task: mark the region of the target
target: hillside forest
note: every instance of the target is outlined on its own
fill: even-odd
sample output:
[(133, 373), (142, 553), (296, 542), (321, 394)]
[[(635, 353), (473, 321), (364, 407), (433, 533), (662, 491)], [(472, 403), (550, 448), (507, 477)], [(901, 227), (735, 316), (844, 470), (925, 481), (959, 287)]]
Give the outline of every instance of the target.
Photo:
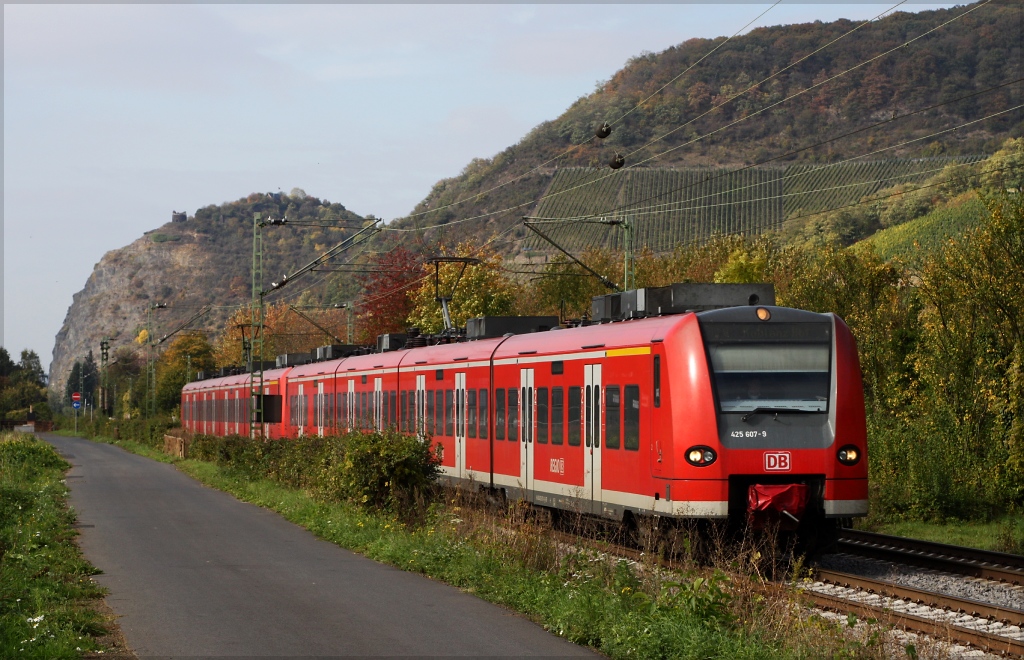
[[(755, 237), (721, 234), (701, 243), (680, 244), (672, 253), (640, 252), (635, 259), (636, 286), (656, 286), (676, 282), (770, 282), (775, 284), (778, 304), (840, 315), (850, 326), (858, 342), (868, 410), (873, 514), (883, 518), (982, 519), (1024, 508), (1024, 268), (1019, 267), (1024, 241), (1024, 139), (1010, 139), (993, 156), (967, 167), (949, 167), (919, 186), (886, 188), (849, 208), (822, 214)], [(478, 315), (553, 314), (565, 319), (586, 317), (591, 297), (607, 290), (568, 259), (553, 258), (542, 264), (512, 266), (494, 247), (469, 242), (397, 244), (368, 256), (365, 271), (354, 275), (364, 294), (346, 306), (270, 302), (268, 309), (265, 358), (333, 343), (373, 344), (377, 334), (415, 327), (428, 334), (443, 328), (435, 293), (434, 268), (425, 258), (435, 254), (474, 255), (482, 262), (468, 267), (455, 288), (451, 309), (456, 325)], [(153, 401), (163, 419), (176, 418), (180, 387), (199, 372), (241, 364), (249, 309), (242, 304), (219, 335), (184, 330), (158, 352), (143, 335), (135, 346), (119, 348), (104, 376), (96, 377), (94, 361), (74, 365), (97, 384), (105, 377), (115, 418), (139, 418)], [(622, 281), (623, 255), (606, 247), (584, 252), (579, 259), (613, 281)], [(456, 284), (457, 266), (442, 266), (439, 287), (450, 291)], [(154, 361), (155, 381), (146, 377), (148, 360)]]

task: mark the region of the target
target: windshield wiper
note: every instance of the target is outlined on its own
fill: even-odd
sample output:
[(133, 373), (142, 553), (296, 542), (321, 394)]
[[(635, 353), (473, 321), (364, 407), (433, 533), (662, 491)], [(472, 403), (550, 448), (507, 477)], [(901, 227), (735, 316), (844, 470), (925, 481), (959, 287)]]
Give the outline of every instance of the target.
[(778, 413), (807, 413), (820, 412), (795, 408), (760, 407), (758, 407), (743, 415), (741, 421), (745, 422), (750, 417), (755, 414), (764, 413), (774, 413), (774, 419), (778, 422)]

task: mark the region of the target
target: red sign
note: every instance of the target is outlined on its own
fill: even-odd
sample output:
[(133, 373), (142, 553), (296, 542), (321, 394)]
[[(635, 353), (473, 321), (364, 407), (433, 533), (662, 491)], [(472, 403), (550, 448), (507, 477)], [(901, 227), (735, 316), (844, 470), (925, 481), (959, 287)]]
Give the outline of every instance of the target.
[(82, 395), (78, 392), (73, 392), (71, 396), (72, 401), (76, 402), (80, 401)]
[(764, 457), (764, 467), (765, 471), (789, 471), (791, 468), (791, 456), (790, 452), (765, 452)]

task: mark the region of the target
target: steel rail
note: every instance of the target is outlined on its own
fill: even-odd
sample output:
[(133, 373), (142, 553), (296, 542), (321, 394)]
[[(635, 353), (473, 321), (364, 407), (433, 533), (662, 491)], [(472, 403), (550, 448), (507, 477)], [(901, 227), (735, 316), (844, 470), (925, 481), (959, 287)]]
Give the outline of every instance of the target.
[(969, 599), (960, 598), (946, 594), (908, 587), (889, 582), (819, 568), (816, 572), (817, 579), (823, 582), (849, 588), (856, 588), (871, 593), (909, 601), (914, 603), (970, 615), (1024, 628), (1024, 610), (1003, 607)]
[(979, 630), (972, 629), (941, 621), (908, 613), (900, 612), (887, 608), (849, 600), (844, 598), (805, 589), (802, 594), (818, 607), (838, 612), (854, 613), (863, 617), (891, 621), (908, 631), (927, 634), (937, 638), (969, 644), (985, 651), (1024, 658), (1024, 642), (1008, 637)]
[(1024, 557), (1009, 554), (879, 534), (855, 530), (843, 530), (839, 540), (838, 549), (849, 554), (871, 557), (931, 568), (952, 573), (976, 577), (1019, 585), (1024, 584)]

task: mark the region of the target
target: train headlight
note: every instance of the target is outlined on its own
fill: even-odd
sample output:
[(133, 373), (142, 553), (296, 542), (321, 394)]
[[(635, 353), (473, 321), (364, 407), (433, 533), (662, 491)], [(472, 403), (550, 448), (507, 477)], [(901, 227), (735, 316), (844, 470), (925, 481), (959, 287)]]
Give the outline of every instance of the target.
[(686, 460), (692, 465), (702, 467), (709, 465), (715, 461), (717, 456), (714, 450), (708, 447), (702, 446), (696, 446), (687, 450), (686, 455)]
[(851, 466), (859, 462), (861, 455), (861, 451), (855, 446), (849, 445), (843, 447), (838, 451), (837, 456), (838, 461), (844, 465)]

